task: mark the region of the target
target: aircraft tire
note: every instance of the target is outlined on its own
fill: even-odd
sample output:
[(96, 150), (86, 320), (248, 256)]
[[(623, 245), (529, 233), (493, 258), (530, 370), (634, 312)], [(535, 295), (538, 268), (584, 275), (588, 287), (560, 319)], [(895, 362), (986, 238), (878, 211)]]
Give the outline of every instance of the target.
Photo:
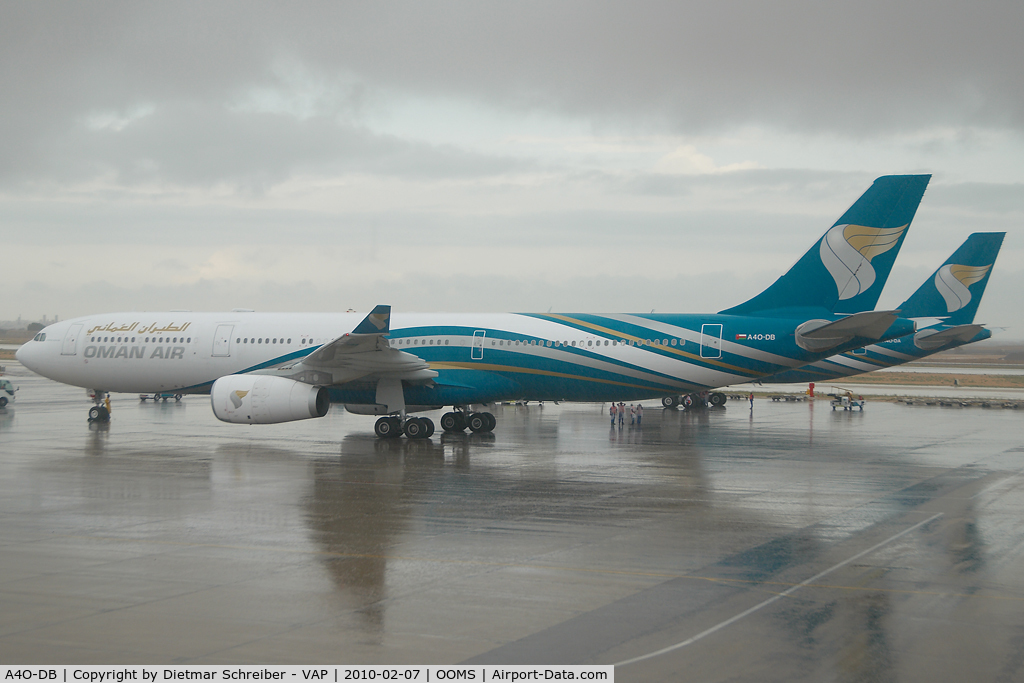
[(6, 407), (8, 403), (8, 399), (6, 397), (0, 396), (0, 408), (4, 408)]
[(692, 409), (694, 402), (693, 395), (688, 394), (683, 396), (681, 402), (685, 409)]
[(488, 432), (492, 432), (496, 426), (496, 418), (490, 412), (481, 413), (486, 417), (488, 422), (488, 426), (484, 431)]
[(376, 421), (374, 429), (376, 436), (383, 438), (394, 438), (401, 435), (400, 423), (394, 418), (390, 417), (382, 417)]
[(484, 413), (472, 413), (467, 420), (467, 425), (472, 432), (476, 433), (485, 432), (490, 424), (490, 421), (486, 418)]
[(661, 401), (664, 408), (669, 409), (676, 408), (679, 403), (679, 396), (666, 396)]
[(424, 437), (426, 431), (424, 426), (421, 422), (419, 418), (411, 418), (406, 421), (404, 430), (406, 437), (410, 439), (420, 439)]
[(109, 411), (103, 406), (93, 406), (88, 413), (90, 422), (105, 422), (109, 421)]
[(454, 412), (450, 412), (443, 415), (440, 420), (440, 427), (446, 432), (454, 432), (463, 431), (465, 428), (465, 423), (460, 414)]
[(426, 428), (426, 433), (424, 438), (428, 438), (432, 437), (435, 432), (435, 426), (432, 420), (428, 418), (421, 418)]
[(182, 399), (183, 395), (181, 394), (176, 394), (175, 393), (174, 398), (176, 402), (180, 402)]
[(725, 404), (727, 399), (726, 395), (719, 392), (715, 392), (710, 395), (709, 400), (710, 404), (717, 407)]

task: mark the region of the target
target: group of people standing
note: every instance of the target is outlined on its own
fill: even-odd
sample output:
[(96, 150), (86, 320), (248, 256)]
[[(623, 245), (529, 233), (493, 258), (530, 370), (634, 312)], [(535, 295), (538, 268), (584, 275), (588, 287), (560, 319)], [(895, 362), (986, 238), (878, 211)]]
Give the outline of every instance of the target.
[(613, 402), (609, 409), (609, 414), (611, 422), (611, 427), (615, 427), (617, 421), (620, 428), (624, 426), (627, 410), (630, 416), (630, 426), (641, 426), (643, 411), (643, 405), (638, 403), (637, 405), (629, 404), (628, 409), (622, 401), (617, 404)]

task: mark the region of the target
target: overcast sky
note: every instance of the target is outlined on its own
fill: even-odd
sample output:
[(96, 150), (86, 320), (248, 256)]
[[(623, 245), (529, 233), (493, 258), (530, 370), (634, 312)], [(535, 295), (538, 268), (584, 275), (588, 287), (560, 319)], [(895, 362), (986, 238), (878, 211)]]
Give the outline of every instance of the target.
[(1024, 2), (718, 2), (712, 3), (474, 2), (459, 3), (69, 3), (7, 2), (0, 5), (0, 227), (4, 275), (0, 319), (74, 316), (114, 310), (366, 310), (379, 303), (417, 311), (715, 311), (747, 299), (787, 269), (880, 174), (929, 172), (934, 176), (879, 305), (898, 305), (973, 231), (1008, 232), (977, 321), (1007, 328), (1005, 338), (1024, 338), (1024, 232), (1024, 40)]

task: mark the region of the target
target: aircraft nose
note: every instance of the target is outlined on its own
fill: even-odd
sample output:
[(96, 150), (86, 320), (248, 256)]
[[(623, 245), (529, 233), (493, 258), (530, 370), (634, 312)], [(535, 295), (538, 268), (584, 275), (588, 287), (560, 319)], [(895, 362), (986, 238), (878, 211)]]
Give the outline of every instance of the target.
[(33, 348), (37, 345), (32, 339), (20, 346), (15, 353), (16, 360), (24, 366), (32, 370), (35, 370), (33, 362), (36, 356), (33, 352)]

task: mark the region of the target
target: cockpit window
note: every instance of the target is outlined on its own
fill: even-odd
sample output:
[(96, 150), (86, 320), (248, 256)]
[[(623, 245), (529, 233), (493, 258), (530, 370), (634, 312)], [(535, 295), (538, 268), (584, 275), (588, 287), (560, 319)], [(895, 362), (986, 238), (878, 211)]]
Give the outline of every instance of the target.
[(33, 337), (34, 341), (45, 341), (46, 337), (46, 333), (40, 333)]

